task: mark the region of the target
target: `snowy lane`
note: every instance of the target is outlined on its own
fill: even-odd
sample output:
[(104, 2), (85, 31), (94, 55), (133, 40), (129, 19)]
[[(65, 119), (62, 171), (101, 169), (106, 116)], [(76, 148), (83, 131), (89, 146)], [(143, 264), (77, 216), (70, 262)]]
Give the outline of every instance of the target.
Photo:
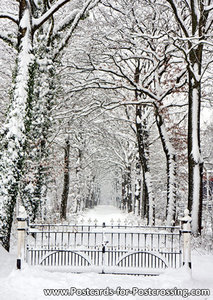
[(104, 222), (109, 225), (112, 219), (116, 222), (119, 220), (122, 222), (124, 222), (126, 220), (130, 221), (129, 222), (133, 221), (137, 221), (138, 218), (135, 215), (126, 213), (121, 211), (119, 208), (109, 205), (99, 205), (89, 210), (84, 213), (79, 218), (79, 222), (82, 218), (86, 221), (89, 219), (91, 219), (91, 221), (97, 220), (99, 224), (102, 224)]
[(105, 222), (109, 223), (112, 218), (115, 220), (119, 219), (120, 218), (124, 219), (126, 218), (126, 214), (122, 213), (119, 209), (113, 206), (107, 205), (99, 205), (95, 207), (94, 208), (89, 210), (83, 215), (85, 220), (89, 219), (90, 218), (92, 220), (97, 219), (99, 223), (100, 222)]

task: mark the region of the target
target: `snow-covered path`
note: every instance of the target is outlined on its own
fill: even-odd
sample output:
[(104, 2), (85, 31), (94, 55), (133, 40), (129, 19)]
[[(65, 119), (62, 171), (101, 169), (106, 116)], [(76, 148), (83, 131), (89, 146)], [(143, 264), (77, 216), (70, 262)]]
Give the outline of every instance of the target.
[(113, 206), (107, 205), (99, 205), (92, 209), (88, 210), (80, 216), (79, 215), (79, 220), (83, 218), (86, 222), (89, 219), (91, 219), (91, 221), (97, 220), (97, 222), (101, 224), (102, 223), (104, 222), (109, 225), (112, 219), (116, 222), (119, 220), (122, 222), (124, 222), (126, 220), (130, 221), (133, 220), (135, 221), (137, 218), (136, 216), (123, 212), (118, 208)]
[[(0, 300), (29, 300), (56, 299), (60, 300), (65, 299), (73, 299), (77, 300), (88, 299), (98, 299), (115, 300), (119, 298), (124, 299), (170, 299), (184, 299), (213, 300), (213, 255), (206, 255), (202, 256), (197, 254), (192, 257), (193, 268), (192, 279), (188, 274), (184, 268), (177, 270), (168, 270), (162, 275), (154, 277), (150, 277), (123, 275), (111, 275), (91, 273), (76, 274), (61, 272), (51, 272), (45, 271), (40, 267), (34, 267), (24, 266), (23, 270), (19, 271), (15, 269), (15, 257), (8, 254), (0, 245)], [(86, 219), (96, 219), (100, 222), (104, 222), (108, 223), (112, 218), (116, 220), (118, 219), (125, 220), (128, 215), (113, 207), (109, 206), (99, 206), (94, 209), (86, 212), (79, 217)], [(70, 288), (79, 289), (79, 293), (87, 288), (94, 289), (90, 292), (95, 292), (100, 293), (101, 288), (106, 295), (99, 296), (85, 296), (81, 295), (65, 296), (60, 295), (56, 296), (44, 296), (44, 289), (64, 289), (63, 292), (70, 291)], [(185, 297), (179, 296), (142, 296), (136, 292), (138, 288), (141, 294), (144, 288), (148, 293), (151, 288), (156, 290), (161, 288), (161, 293), (165, 293), (165, 289), (176, 292), (180, 289), (185, 289), (183, 292)], [(200, 289), (211, 289), (211, 296), (191, 296), (187, 297), (186, 293), (192, 289)], [(109, 292), (114, 292), (121, 293), (125, 288), (129, 292), (135, 291), (135, 295), (119, 296), (115, 294), (110, 297)], [(135, 217), (130, 215), (130, 220)]]

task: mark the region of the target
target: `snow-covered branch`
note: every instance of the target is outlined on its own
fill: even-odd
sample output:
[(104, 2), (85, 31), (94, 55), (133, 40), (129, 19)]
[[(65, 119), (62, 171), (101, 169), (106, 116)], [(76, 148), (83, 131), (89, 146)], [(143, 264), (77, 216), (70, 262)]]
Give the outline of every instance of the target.
[(206, 6), (204, 10), (207, 12), (211, 12), (209, 11), (213, 10), (213, 4)]
[(18, 19), (14, 16), (8, 13), (0, 13), (0, 20), (2, 18), (12, 20), (10, 21), (14, 22), (17, 26), (19, 23)]
[(71, 0), (58, 0), (50, 9), (39, 18), (33, 18), (33, 29), (35, 30), (42, 26), (50, 17), (64, 5), (70, 1)]
[(107, 110), (112, 110), (121, 106), (125, 106), (140, 105), (148, 105), (155, 106), (156, 104), (156, 102), (151, 99), (146, 100), (142, 99), (144, 100), (134, 101), (126, 101), (112, 102), (107, 104), (103, 104), (101, 107)]
[(74, 11), (72, 12), (59, 23), (54, 30), (53, 34), (54, 36), (58, 34), (57, 33), (61, 31), (73, 22), (76, 16), (79, 12), (79, 9), (74, 9), (76, 10), (72, 10)]
[(180, 14), (178, 10), (177, 3), (176, 5), (175, 1), (171, 0), (166, 0), (170, 5), (174, 12), (176, 18), (184, 33), (187, 38), (189, 35), (188, 31), (185, 25), (181, 15)]
[(61, 42), (58, 48), (58, 49), (55, 50), (54, 57), (58, 57), (57, 56), (63, 49), (66, 46), (70, 39), (75, 29), (78, 25), (81, 19), (85, 14), (88, 11), (97, 5), (100, 1), (101, 0), (88, 0), (80, 11), (76, 14), (74, 19), (73, 20), (72, 25), (69, 30), (68, 32)]

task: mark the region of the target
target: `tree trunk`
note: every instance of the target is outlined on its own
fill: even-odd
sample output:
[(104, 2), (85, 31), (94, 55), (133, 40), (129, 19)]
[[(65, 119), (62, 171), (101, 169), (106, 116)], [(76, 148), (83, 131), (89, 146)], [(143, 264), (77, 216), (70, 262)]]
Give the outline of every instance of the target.
[(127, 171), (127, 181), (126, 190), (127, 188), (126, 192), (127, 204), (127, 209), (128, 213), (132, 212), (133, 208), (132, 205), (132, 191), (131, 176), (131, 168), (132, 167), (128, 166)]
[(141, 165), (139, 161), (139, 157), (137, 157), (136, 166), (136, 170), (135, 187), (135, 197), (134, 213), (139, 216), (141, 213), (140, 209), (141, 207), (141, 196), (142, 190), (141, 192), (142, 182)]
[(126, 211), (127, 212), (132, 212), (132, 198), (131, 181), (131, 168), (129, 165), (124, 172), (124, 173), (122, 176), (122, 210)]
[[(191, 213), (192, 219), (192, 232), (196, 235), (201, 232), (202, 214), (202, 183), (203, 165), (201, 157), (200, 140), (200, 117), (201, 95), (201, 75), (202, 71), (203, 41), (208, 37), (207, 33), (211, 26), (211, 21), (209, 17), (212, 13), (212, 9), (204, 9), (211, 4), (211, 1), (201, 1), (203, 0), (190, 1), (190, 6), (188, 3), (183, 6), (178, 7), (177, 1), (171, 0), (167, 0), (171, 7), (178, 23), (186, 39), (186, 47), (184, 55), (187, 64), (188, 78), (188, 102), (189, 106), (188, 117), (188, 207)], [(209, 22), (209, 27), (207, 31), (206, 26)], [(185, 15), (183, 17), (183, 11)]]
[(146, 120), (142, 120), (142, 106), (140, 105), (136, 105), (136, 129), (138, 145), (140, 164), (141, 162), (143, 177), (143, 190), (142, 205), (141, 214), (142, 218), (146, 217), (150, 225), (154, 224), (154, 202), (152, 190), (152, 186), (150, 174), (149, 161), (149, 149), (148, 134)]
[(121, 204), (121, 208), (124, 212), (126, 208), (126, 174), (124, 174), (126, 173), (122, 174), (122, 195)]
[(164, 122), (162, 117), (159, 112), (159, 111), (156, 106), (155, 108), (156, 121), (161, 141), (166, 158), (167, 172), (167, 207), (166, 212), (167, 222), (167, 226), (170, 226), (174, 225), (176, 213), (176, 155), (175, 150), (172, 145), (167, 134)]
[(60, 218), (66, 220), (68, 196), (69, 194), (69, 188), (70, 176), (69, 172), (70, 166), (70, 144), (69, 139), (67, 139), (64, 151), (64, 183), (62, 197), (61, 203), (61, 207)]
[[(188, 207), (192, 217), (192, 232), (196, 235), (201, 233), (202, 217), (203, 184), (203, 162), (201, 157), (200, 136), (200, 122), (201, 100), (201, 80), (202, 66), (203, 44), (193, 48), (190, 40), (188, 43), (188, 48), (192, 50), (189, 53), (188, 78), (189, 84), (188, 101), (189, 105), (188, 112)], [(204, 14), (204, 8), (202, 3), (200, 3), (200, 12), (201, 16), (199, 22), (199, 29), (198, 24), (194, 25), (196, 29), (194, 34), (196, 34), (201, 37), (203, 34), (204, 27), (206, 20)]]
[(188, 136), (188, 199), (188, 207), (191, 213), (192, 219), (192, 232), (196, 235), (201, 232), (202, 212), (202, 197), (203, 187), (202, 181), (203, 171), (203, 163), (201, 158), (200, 141), (200, 115), (201, 95), (201, 91), (200, 82), (195, 82), (194, 78), (189, 74), (189, 99)]

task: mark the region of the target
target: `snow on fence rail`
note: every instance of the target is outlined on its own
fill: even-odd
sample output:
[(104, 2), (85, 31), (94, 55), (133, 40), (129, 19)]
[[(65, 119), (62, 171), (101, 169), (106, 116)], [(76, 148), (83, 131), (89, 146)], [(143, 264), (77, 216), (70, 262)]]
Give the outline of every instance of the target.
[[(183, 231), (182, 227), (156, 226), (146, 226), (139, 224), (124, 224), (111, 222), (110, 226), (104, 223), (101, 225), (90, 222), (86, 224), (31, 224), (24, 219), (19, 219), (19, 238), (17, 267), (21, 269), (21, 258), (31, 265), (39, 265), (50, 268), (69, 268), (70, 271), (77, 272), (81, 272), (91, 270), (103, 273), (151, 274), (159, 274), (164, 271), (167, 267), (174, 268), (179, 268), (182, 264), (182, 234), (183, 232), (186, 248), (183, 257), (185, 262), (190, 259), (190, 250), (189, 243), (190, 234), (188, 229)], [(186, 217), (181, 220), (185, 225), (191, 222)], [(186, 233), (187, 234), (187, 244), (186, 241)]]

